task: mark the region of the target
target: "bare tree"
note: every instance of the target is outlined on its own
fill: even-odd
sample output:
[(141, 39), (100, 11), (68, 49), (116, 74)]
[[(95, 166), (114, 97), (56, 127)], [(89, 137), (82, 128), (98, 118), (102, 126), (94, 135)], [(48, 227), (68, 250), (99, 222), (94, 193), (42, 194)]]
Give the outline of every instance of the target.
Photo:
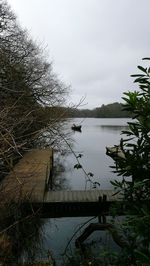
[[(56, 115), (54, 120), (54, 108), (62, 105), (65, 101), (66, 95), (68, 91), (68, 87), (61, 82), (53, 72), (52, 63), (47, 62), (43, 49), (34, 43), (26, 31), (22, 30), (10, 8), (5, 1), (0, 0), (0, 5), (0, 133), (0, 157), (2, 161), (2, 166), (7, 165), (9, 169), (8, 161), (10, 164), (9, 158), (14, 158), (14, 155), (22, 153), (23, 149), (29, 148), (36, 144), (32, 139), (36, 139), (43, 128), (48, 127), (50, 133), (54, 136), (52, 128), (60, 123), (62, 117), (62, 113), (60, 118)], [(52, 114), (53, 119), (50, 118)]]
[[(21, 157), (26, 150), (39, 145), (48, 145), (53, 142), (54, 144), (58, 143), (60, 127), (64, 114), (60, 108), (65, 101), (68, 91), (68, 87), (59, 80), (56, 74), (53, 73), (52, 64), (46, 60), (45, 51), (39, 46), (33, 42), (27, 31), (21, 29), (15, 16), (8, 5), (6, 1), (0, 0), (0, 179), (4, 177), (12, 168), (17, 159)], [(9, 203), (2, 186), (0, 186), (0, 265), (7, 265), (1, 261), (3, 257), (8, 258), (12, 249), (11, 235), (7, 232), (19, 226), (21, 219), (21, 224), (29, 218), (31, 220), (32, 217), (24, 217), (18, 220), (16, 214), (20, 216), (19, 208), (20, 204)], [(9, 215), (8, 211), (9, 207), (15, 213), (10, 212), (12, 216), (9, 223)], [(7, 225), (3, 218), (7, 215)], [(47, 143), (48, 135), (51, 140)], [(1, 258), (2, 249), (4, 252)], [(46, 137), (44, 138), (46, 130)]]

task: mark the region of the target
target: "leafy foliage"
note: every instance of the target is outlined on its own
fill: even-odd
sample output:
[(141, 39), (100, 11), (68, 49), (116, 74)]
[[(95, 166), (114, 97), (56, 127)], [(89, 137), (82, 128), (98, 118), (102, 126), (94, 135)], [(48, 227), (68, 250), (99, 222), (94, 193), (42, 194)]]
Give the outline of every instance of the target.
[[(122, 134), (131, 138), (121, 139), (120, 146), (122, 150), (125, 155), (125, 158), (116, 158), (117, 166), (116, 172), (120, 175), (124, 177), (122, 181), (115, 185), (122, 187), (121, 188), (124, 192), (126, 199), (135, 199), (133, 200), (150, 199), (150, 181), (149, 177), (150, 171), (150, 82), (149, 69), (138, 66), (138, 69), (145, 73), (141, 75), (142, 74), (131, 75), (134, 77), (139, 77), (135, 80), (139, 85), (140, 91), (129, 92), (125, 92), (123, 98), (125, 102), (124, 106), (124, 110), (129, 111), (133, 117), (131, 122), (128, 122), (129, 130), (125, 131), (122, 131)], [(128, 181), (124, 178), (129, 177), (131, 178)]]
[[(121, 177), (121, 181), (114, 180), (112, 183), (116, 190), (120, 192), (124, 196), (125, 204), (128, 213), (135, 215), (129, 216), (124, 223), (125, 228), (128, 233), (128, 239), (133, 241), (132, 242), (127, 249), (123, 250), (123, 256), (127, 261), (122, 261), (122, 265), (126, 265), (130, 263), (132, 265), (150, 265), (150, 209), (149, 205), (150, 195), (150, 67), (145, 68), (138, 65), (138, 69), (143, 73), (131, 75), (136, 78), (134, 82), (138, 84), (140, 90), (132, 92), (125, 92), (123, 98), (125, 102), (123, 109), (131, 113), (132, 121), (128, 122), (129, 130), (121, 132), (127, 137), (120, 139), (120, 147), (125, 156), (124, 158), (115, 157), (114, 160), (116, 164), (115, 171)], [(145, 58), (144, 60), (149, 60), (149, 58)]]

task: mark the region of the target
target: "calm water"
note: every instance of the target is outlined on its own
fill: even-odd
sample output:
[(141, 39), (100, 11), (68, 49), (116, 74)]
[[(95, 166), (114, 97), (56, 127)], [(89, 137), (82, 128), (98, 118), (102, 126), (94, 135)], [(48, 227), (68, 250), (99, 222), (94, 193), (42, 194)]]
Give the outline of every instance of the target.
[[(73, 132), (72, 137), (74, 141), (73, 144), (73, 149), (77, 156), (79, 153), (83, 155), (80, 161), (83, 166), (87, 172), (92, 172), (94, 175), (93, 180), (100, 183), (100, 189), (111, 189), (112, 187), (109, 180), (116, 178), (115, 174), (111, 172), (111, 168), (108, 166), (113, 165), (113, 161), (110, 157), (106, 156), (106, 146), (111, 146), (119, 144), (121, 130), (124, 130), (127, 125), (127, 119), (97, 119), (89, 118), (87, 119), (75, 119), (69, 122), (68, 128), (71, 132), (71, 126), (73, 123), (78, 124), (82, 124), (82, 133), (78, 132)], [(87, 221), (92, 217), (77, 217), (75, 218), (71, 217), (69, 218), (47, 219), (44, 228), (44, 235), (43, 244), (46, 249), (50, 249), (54, 255), (57, 260), (58, 265), (65, 247), (75, 231), (86, 221)], [(74, 169), (74, 165), (76, 164), (76, 160), (74, 155), (70, 153), (69, 155), (62, 155), (59, 158), (60, 167), (60, 171), (64, 173), (57, 174), (56, 187), (59, 189), (69, 189), (73, 190), (80, 189), (85, 189), (85, 175), (81, 169)], [(95, 241), (100, 241), (102, 246), (106, 241), (106, 234), (103, 232), (96, 232), (86, 242)], [(108, 243), (112, 246), (116, 246), (111, 239), (109, 239)], [(90, 182), (87, 187), (89, 189), (93, 189)], [(74, 243), (72, 240), (71, 249), (74, 249)], [(91, 222), (97, 221), (97, 218)], [(78, 233), (76, 237), (80, 234)]]
[[(116, 177), (109, 167), (111, 165), (113, 165), (113, 160), (106, 155), (106, 146), (111, 146), (119, 144), (121, 130), (124, 130), (127, 124), (127, 119), (99, 119), (89, 118), (84, 120), (80, 119), (75, 119), (69, 123), (69, 128), (71, 128), (72, 123), (78, 124), (82, 123), (82, 133), (78, 132), (73, 132), (72, 137), (74, 141), (73, 146), (74, 153), (75, 152), (77, 156), (79, 153), (83, 155), (80, 160), (87, 173), (91, 171), (94, 175), (93, 180), (97, 181), (101, 184), (100, 189), (111, 189), (110, 180)], [(79, 189), (85, 189), (85, 179), (83, 171), (80, 169), (74, 169), (74, 165), (77, 163), (74, 155), (71, 153), (67, 156), (62, 156), (62, 160), (65, 172), (63, 176), (66, 182), (66, 188), (74, 190)], [(89, 183), (87, 188), (92, 188)]]

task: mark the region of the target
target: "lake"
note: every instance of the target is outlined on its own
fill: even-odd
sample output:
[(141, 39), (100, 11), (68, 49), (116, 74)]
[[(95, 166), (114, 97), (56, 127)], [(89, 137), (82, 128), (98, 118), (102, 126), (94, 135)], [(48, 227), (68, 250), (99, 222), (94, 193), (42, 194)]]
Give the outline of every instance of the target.
[[(79, 159), (81, 164), (88, 174), (90, 171), (93, 175), (92, 180), (100, 183), (100, 188), (98, 185), (97, 189), (112, 189), (112, 186), (109, 181), (117, 178), (109, 166), (113, 165), (113, 160), (106, 155), (106, 146), (111, 146), (119, 144), (121, 130), (125, 130), (127, 127), (127, 122), (130, 119), (102, 119), (87, 118), (85, 119), (77, 119), (69, 120), (68, 124), (68, 128), (71, 132), (73, 141), (72, 148), (77, 157), (80, 153), (83, 156)], [(58, 265), (61, 265), (62, 259), (61, 254), (63, 253), (68, 242), (78, 228), (92, 217), (71, 217), (69, 218), (49, 219), (45, 219), (43, 244), (43, 248), (51, 250), (54, 256), (57, 260)], [(94, 189), (92, 184), (90, 182), (86, 183), (85, 180), (85, 175), (81, 169), (75, 169), (73, 165), (77, 164), (76, 158), (71, 152), (67, 154), (56, 154), (55, 162), (59, 164), (56, 167), (56, 178), (55, 189), (79, 190), (90, 189)], [(115, 248), (116, 248), (115, 243), (103, 232), (96, 232), (87, 240), (87, 244), (91, 241), (100, 242), (102, 247), (106, 243)], [(73, 123), (78, 124), (82, 124), (82, 132), (71, 131), (71, 126)], [(74, 248), (74, 238), (69, 247), (72, 251)], [(92, 222), (97, 221), (96, 217)], [(79, 231), (76, 237), (79, 236)]]

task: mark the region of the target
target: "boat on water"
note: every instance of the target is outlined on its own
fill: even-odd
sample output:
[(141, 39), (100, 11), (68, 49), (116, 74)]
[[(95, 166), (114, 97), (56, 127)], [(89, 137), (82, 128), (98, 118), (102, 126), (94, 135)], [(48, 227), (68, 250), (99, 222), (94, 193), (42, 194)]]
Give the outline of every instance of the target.
[(77, 125), (73, 124), (71, 128), (72, 130), (81, 132), (81, 128), (82, 126), (81, 125)]

